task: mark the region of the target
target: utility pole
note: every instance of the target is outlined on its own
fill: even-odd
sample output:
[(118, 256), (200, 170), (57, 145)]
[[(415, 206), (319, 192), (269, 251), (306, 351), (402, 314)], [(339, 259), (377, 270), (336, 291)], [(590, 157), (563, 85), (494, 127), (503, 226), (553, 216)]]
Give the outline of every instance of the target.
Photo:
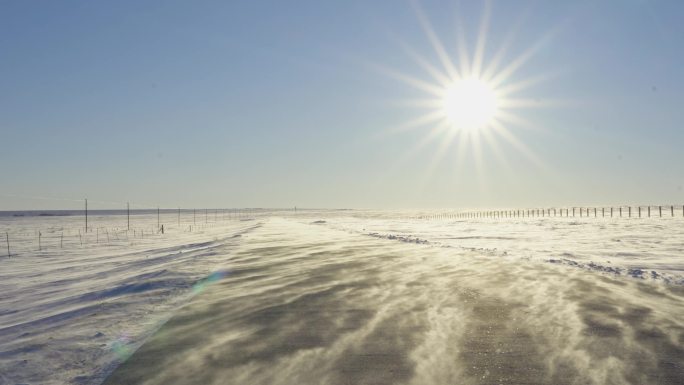
[(88, 201), (89, 200), (85, 199), (85, 231), (87, 234), (88, 230)]

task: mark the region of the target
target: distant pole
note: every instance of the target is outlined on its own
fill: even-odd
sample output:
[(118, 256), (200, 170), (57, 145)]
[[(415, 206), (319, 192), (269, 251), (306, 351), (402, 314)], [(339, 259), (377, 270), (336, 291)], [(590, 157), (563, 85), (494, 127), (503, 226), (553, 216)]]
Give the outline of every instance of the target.
[(85, 231), (87, 234), (88, 230), (88, 202), (86, 198), (85, 200)]
[(178, 208), (178, 225), (180, 228), (180, 217), (181, 213), (180, 208)]
[(158, 218), (158, 225), (157, 227), (159, 231), (160, 225), (160, 211), (159, 206), (157, 212), (158, 216), (157, 214)]
[(193, 209), (193, 225), (196, 225), (196, 209)]
[(7, 253), (8, 257), (11, 257), (10, 249), (9, 236), (8, 232), (6, 232), (7, 249)]
[(671, 216), (674, 217), (674, 207), (675, 206), (671, 205)]
[(208, 223), (208, 211), (209, 210), (205, 209), (205, 223)]
[(662, 217), (662, 206), (659, 206), (659, 217)]
[(619, 209), (619, 216), (622, 217), (622, 206), (620, 206)]
[(127, 230), (130, 230), (130, 205), (128, 201), (127, 204)]

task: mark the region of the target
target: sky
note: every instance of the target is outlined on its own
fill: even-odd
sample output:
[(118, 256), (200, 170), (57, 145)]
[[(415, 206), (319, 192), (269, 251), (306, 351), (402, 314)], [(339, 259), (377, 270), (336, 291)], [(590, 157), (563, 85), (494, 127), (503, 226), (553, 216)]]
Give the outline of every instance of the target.
[[(677, 204), (684, 203), (684, 107), (684, 45), (684, 2), (645, 0), (549, 2), (545, 1), (240, 1), (0, 1), (0, 210), (80, 208), (85, 197), (93, 208), (168, 207), (454, 208), (511, 208), (578, 205)], [(430, 69), (448, 73), (440, 47), (456, 68), (472, 67), (479, 40), (483, 68), (499, 58), (497, 69), (515, 68), (504, 75), (501, 86), (525, 84), (514, 96), (528, 102), (510, 110), (518, 118), (503, 123), (507, 136), (493, 130), (454, 137), (449, 130), (433, 136), (436, 123), (411, 124), (432, 110), (414, 102), (427, 96), (418, 84), (439, 85)]]

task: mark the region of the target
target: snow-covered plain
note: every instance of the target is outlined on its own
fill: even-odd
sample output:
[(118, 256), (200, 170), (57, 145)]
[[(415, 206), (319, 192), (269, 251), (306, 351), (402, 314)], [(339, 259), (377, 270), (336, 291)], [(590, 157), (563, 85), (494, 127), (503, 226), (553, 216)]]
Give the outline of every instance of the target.
[[(155, 384), (191, 383), (240, 384), (497, 384), (501, 383), (550, 384), (684, 384), (684, 220), (680, 218), (627, 219), (575, 218), (452, 220), (417, 220), (415, 212), (309, 211), (295, 213), (261, 213), (250, 220), (218, 220), (189, 231), (188, 224), (143, 238), (110, 230), (121, 225), (121, 216), (99, 218), (110, 238), (105, 242), (71, 240), (36, 252), (34, 234), (39, 227), (54, 235), (60, 227), (77, 228), (80, 218), (4, 218), (0, 230), (24, 235), (17, 245), (17, 256), (0, 259), (0, 383)], [(135, 218), (139, 228), (156, 228), (156, 215)]]

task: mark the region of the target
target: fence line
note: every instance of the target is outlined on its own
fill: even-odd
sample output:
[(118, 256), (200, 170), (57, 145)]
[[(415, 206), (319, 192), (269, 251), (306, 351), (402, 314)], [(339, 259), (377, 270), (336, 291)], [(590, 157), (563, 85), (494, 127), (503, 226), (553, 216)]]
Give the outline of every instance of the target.
[[(607, 206), (573, 207), (561, 208), (557, 207), (549, 208), (538, 208), (507, 210), (472, 210), (455, 212), (443, 214), (423, 214), (415, 216), (410, 216), (409, 219), (421, 219), (425, 220), (440, 219), (496, 219), (519, 218), (547, 218), (560, 217), (599, 218), (599, 208), (601, 218), (605, 218), (607, 213), (611, 218), (615, 217), (613, 209), (617, 208), (618, 218), (625, 217), (623, 209), (626, 209), (626, 218), (633, 218), (632, 208), (636, 208), (637, 218), (643, 218), (642, 209), (646, 208), (647, 218), (655, 217), (652, 212), (657, 208), (657, 218), (672, 217), (684, 217), (684, 205), (641, 205), (637, 206)], [(681, 215), (676, 214), (681, 206)], [(664, 214), (669, 211), (671, 215)]]
[[(133, 242), (137, 239), (144, 240), (206, 230), (233, 221), (251, 219), (264, 214), (278, 212), (282, 210), (255, 209), (204, 209), (205, 215), (204, 223), (197, 223), (197, 209), (165, 209), (163, 213), (158, 206), (156, 211), (157, 217), (153, 217), (154, 209), (140, 209), (141, 219), (140, 227), (135, 225), (137, 213), (131, 218), (130, 203), (126, 203), (125, 211), (115, 212), (108, 210), (100, 214), (89, 209), (87, 200), (83, 200), (84, 206), (81, 217), (77, 211), (63, 215), (67, 222), (61, 222), (61, 226), (48, 225), (40, 219), (62, 217), (63, 214), (49, 214), (45, 213), (27, 214), (18, 213), (14, 216), (37, 221), (36, 226), (24, 222), (18, 225), (11, 221), (6, 223), (5, 239), (8, 258), (38, 252), (75, 247), (102, 246), (120, 245), (124, 242)], [(126, 216), (121, 221), (121, 226), (116, 226), (123, 214)], [(98, 226), (103, 217), (106, 225)], [(209, 214), (211, 210), (214, 214), (211, 222)], [(192, 210), (192, 218), (188, 217)]]

